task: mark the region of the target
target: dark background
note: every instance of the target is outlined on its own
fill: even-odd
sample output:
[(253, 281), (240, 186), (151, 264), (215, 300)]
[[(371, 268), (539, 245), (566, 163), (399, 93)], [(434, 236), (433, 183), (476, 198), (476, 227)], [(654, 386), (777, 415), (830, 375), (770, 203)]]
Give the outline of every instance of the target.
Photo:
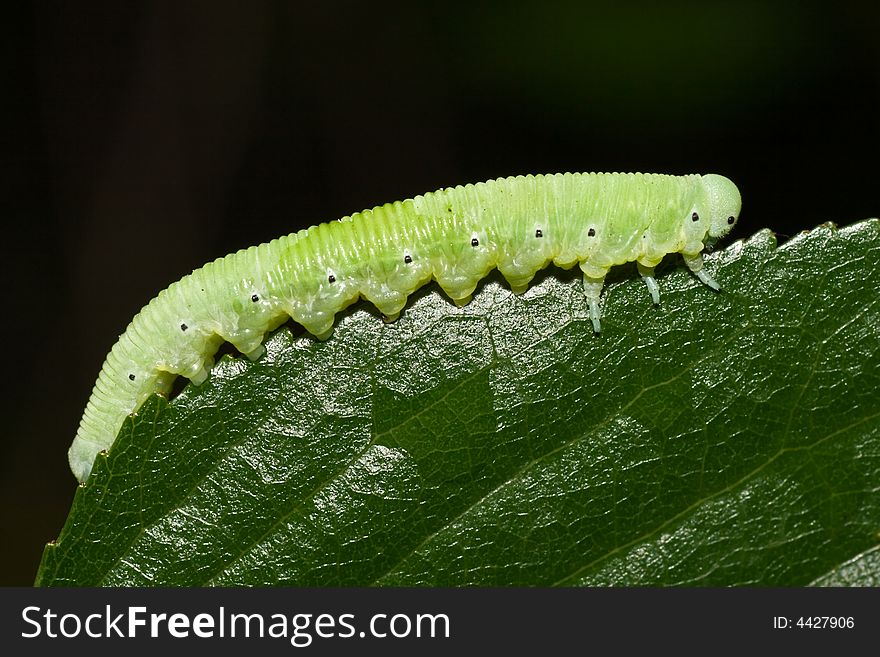
[(355, 4), (281, 2), (105, 2), (26, 4), (0, 20), (2, 88), (0, 146), (0, 210), (3, 272), (2, 351), (4, 382), (0, 472), (0, 585), (32, 583), (44, 543), (59, 533), (77, 484), (67, 468), (66, 452), (104, 356), (135, 313), (161, 289), (212, 258), (354, 211), (450, 185), (522, 173), (604, 170), (726, 174), (740, 186), (745, 206), (734, 240), (768, 226), (784, 238), (828, 220), (843, 225), (878, 214), (880, 55), (877, 3), (731, 2), (546, 2)]

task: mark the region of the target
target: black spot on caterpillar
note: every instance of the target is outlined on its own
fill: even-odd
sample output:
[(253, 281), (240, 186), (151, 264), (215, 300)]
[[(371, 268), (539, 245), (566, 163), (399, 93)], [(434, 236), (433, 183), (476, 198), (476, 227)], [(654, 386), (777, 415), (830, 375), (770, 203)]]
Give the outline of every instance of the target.
[(730, 231), (740, 213), (740, 194), (731, 180), (715, 174), (679, 176), (648, 174), (590, 173), (520, 176), (445, 189), (362, 212), (286, 236), (209, 263), (161, 292), (134, 319), (106, 358), (69, 451), (70, 468), (81, 482), (88, 478), (96, 455), (111, 446), (126, 416), (137, 410), (150, 394), (168, 391), (179, 374), (200, 385), (207, 377), (218, 347), (226, 341), (253, 360), (263, 354), (263, 336), (291, 317), (320, 339), (330, 337), (336, 313), (363, 296), (391, 321), (398, 317), (410, 294), (433, 278), (458, 305), (467, 303), (480, 280), (497, 267), (516, 294), (525, 291), (536, 272), (551, 263), (567, 269), (578, 263), (584, 274), (584, 288), (594, 331), (600, 333), (600, 296), (606, 272), (613, 266), (635, 260), (655, 305), (659, 303), (659, 290), (652, 269), (669, 253), (682, 253), (686, 265), (703, 283), (716, 290), (720, 287), (704, 270), (701, 252)]

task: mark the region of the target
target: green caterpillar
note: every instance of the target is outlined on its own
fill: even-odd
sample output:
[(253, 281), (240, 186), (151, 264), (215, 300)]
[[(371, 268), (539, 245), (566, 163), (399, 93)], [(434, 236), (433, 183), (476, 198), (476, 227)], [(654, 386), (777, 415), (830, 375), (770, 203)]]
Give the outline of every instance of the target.
[(715, 174), (679, 176), (611, 173), (562, 174), (512, 177), (446, 189), (354, 214), (218, 259), (169, 286), (136, 315), (105, 360), (69, 452), (70, 469), (81, 482), (88, 478), (96, 454), (111, 446), (124, 420), (153, 393), (167, 393), (176, 375), (183, 375), (198, 386), (207, 378), (217, 348), (226, 340), (251, 360), (262, 356), (264, 335), (291, 317), (320, 339), (330, 337), (336, 313), (361, 297), (373, 303), (391, 322), (400, 314), (410, 294), (433, 278), (459, 306), (467, 303), (479, 281), (497, 267), (516, 293), (524, 292), (537, 271), (551, 263), (567, 269), (579, 262), (594, 332), (600, 333), (600, 295), (606, 273), (613, 266), (635, 260), (655, 304), (659, 304), (659, 289), (652, 271), (666, 254), (680, 252), (687, 266), (703, 283), (718, 291), (719, 285), (704, 271), (701, 251), (732, 230), (742, 206), (739, 191), (729, 179)]

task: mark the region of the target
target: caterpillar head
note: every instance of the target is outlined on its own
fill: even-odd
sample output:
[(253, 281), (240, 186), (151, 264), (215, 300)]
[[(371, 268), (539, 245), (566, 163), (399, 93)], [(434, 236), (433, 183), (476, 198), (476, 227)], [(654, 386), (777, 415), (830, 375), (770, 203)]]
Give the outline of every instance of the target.
[(701, 176), (706, 209), (708, 207), (710, 226), (708, 232), (708, 237), (713, 243), (730, 232), (738, 219), (741, 208), (741, 196), (735, 184), (726, 177), (715, 174), (709, 174)]

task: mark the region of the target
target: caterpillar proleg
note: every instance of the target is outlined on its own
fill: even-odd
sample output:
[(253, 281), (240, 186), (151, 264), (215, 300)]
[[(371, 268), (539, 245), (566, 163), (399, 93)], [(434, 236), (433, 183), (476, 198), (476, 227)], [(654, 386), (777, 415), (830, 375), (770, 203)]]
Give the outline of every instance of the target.
[(730, 232), (741, 209), (740, 193), (732, 182), (719, 174), (675, 176), (633, 173), (570, 173), (502, 178), (478, 184), (447, 188), (344, 217), (215, 260), (165, 289), (135, 316), (106, 358), (69, 451), (70, 468), (81, 482), (88, 478), (96, 454), (112, 445), (126, 416), (136, 411), (151, 393), (168, 392), (175, 377), (181, 374), (198, 386), (207, 378), (217, 349), (225, 341), (253, 360), (262, 355), (264, 335), (291, 317), (319, 339), (330, 337), (336, 313), (361, 297), (373, 303), (390, 321), (399, 316), (410, 294), (433, 279), (459, 305), (467, 303), (480, 280), (497, 267), (516, 293), (524, 292), (537, 271), (552, 263), (565, 269), (580, 264), (593, 330), (600, 333), (600, 297), (605, 276), (611, 266), (635, 261), (654, 304), (660, 301), (659, 287), (652, 272), (666, 254), (681, 253), (688, 268), (705, 284), (718, 291), (719, 286), (703, 268), (702, 250)]

